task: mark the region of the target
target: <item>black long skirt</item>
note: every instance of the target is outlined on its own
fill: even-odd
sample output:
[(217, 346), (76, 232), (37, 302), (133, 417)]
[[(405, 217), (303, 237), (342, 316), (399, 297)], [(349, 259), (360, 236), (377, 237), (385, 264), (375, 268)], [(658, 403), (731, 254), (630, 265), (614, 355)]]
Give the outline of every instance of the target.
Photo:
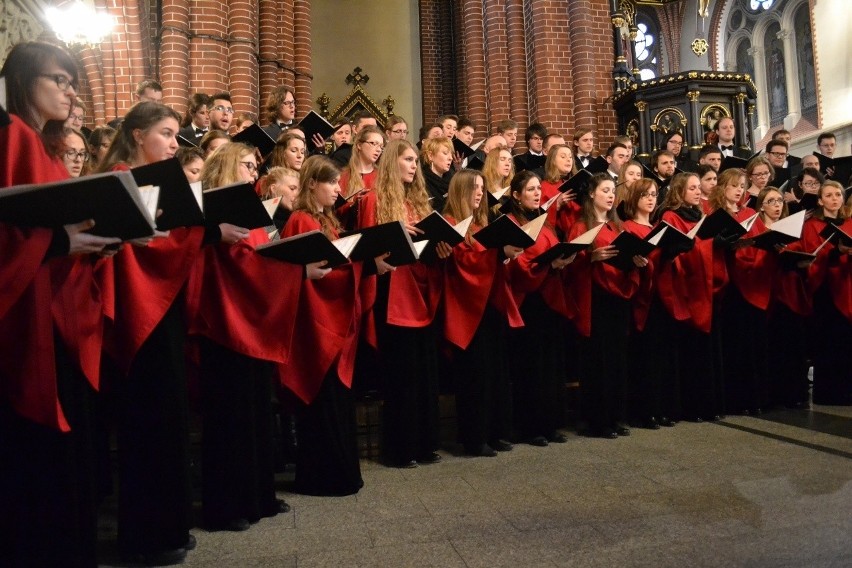
[(711, 419), (723, 413), (724, 401), (720, 393), (723, 392), (714, 367), (713, 336), (709, 333), (705, 333), (697, 329), (688, 322), (673, 322), (673, 336), (678, 353), (677, 357), (678, 365), (677, 371), (681, 394), (681, 417), (688, 420)]
[(0, 566), (44, 566), (97, 567), (96, 549), (97, 539), (97, 479), (94, 437), (94, 414), (95, 394), (87, 380), (71, 361), (58, 335), (54, 333), (58, 397), (71, 431), (64, 433), (25, 420), (7, 408), (0, 407)]
[(722, 305), (722, 355), (726, 408), (734, 414), (768, 407), (768, 367), (767, 312), (753, 306), (744, 299), (736, 286), (730, 285), (727, 290)]
[(319, 393), (310, 405), (303, 405), (298, 409), (297, 422), (299, 441), (297, 449), (294, 491), (302, 494), (320, 496), (339, 496), (357, 493), (363, 486), (360, 470), (354, 400), (351, 391), (339, 381), (335, 362), (324, 378)]
[(511, 388), (508, 370), (505, 363), (506, 343), (506, 318), (489, 304), (467, 350), (453, 349), (458, 427), (460, 440), (468, 452), (473, 452), (483, 444), (500, 440), (507, 440), (511, 437), (512, 414)]
[(677, 416), (677, 408), (674, 403), (677, 398), (677, 383), (673, 378), (675, 374), (667, 371), (667, 355), (664, 351), (668, 345), (665, 341), (666, 336), (663, 328), (665, 321), (664, 307), (656, 297), (652, 302), (645, 325), (642, 331), (633, 328), (628, 339), (629, 348), (628, 383), (628, 417), (632, 423), (643, 423), (651, 418), (670, 417)]
[(119, 482), (118, 539), (120, 551), (126, 555), (153, 554), (182, 547), (187, 543), (191, 524), (191, 489), (189, 463), (188, 396), (184, 354), (185, 328), (181, 315), (180, 302), (175, 301), (143, 345), (132, 364), (128, 376), (117, 385), (119, 406), (117, 417), (119, 460)]
[(614, 428), (620, 423), (626, 421), (627, 410), (626, 406), (628, 366), (628, 336), (630, 316), (630, 302), (606, 292), (594, 284), (592, 288), (591, 325), (590, 336), (582, 340), (580, 387), (581, 403), (581, 415), (592, 433)]
[(813, 321), (816, 339), (814, 346), (814, 367), (813, 400), (814, 404), (827, 405), (852, 405), (852, 371), (849, 364), (848, 353), (849, 346), (852, 345), (852, 324), (836, 309), (829, 286), (825, 284), (814, 294), (814, 312)]
[(387, 461), (392, 465), (404, 464), (418, 458), (426, 458), (439, 447), (439, 391), (437, 337), (433, 324), (419, 328), (395, 326), (387, 323), (388, 278), (379, 278), (378, 297), (374, 308), (384, 388), (383, 423), (383, 453)]
[(540, 436), (549, 437), (563, 426), (566, 376), (565, 369), (566, 359), (562, 341), (569, 322), (548, 306), (540, 294), (533, 293), (526, 296), (520, 311), (525, 323), (524, 327), (508, 331), (510, 350), (516, 356), (509, 358), (513, 398), (513, 412), (516, 432), (521, 441)]
[(779, 303), (774, 306), (770, 316), (769, 327), (770, 353), (769, 358), (770, 404), (792, 406), (801, 406), (807, 403), (809, 394), (808, 367), (808, 355), (806, 331), (808, 327), (808, 319), (792, 311), (785, 305)]
[(240, 518), (253, 522), (276, 513), (272, 402), (272, 364), (234, 352), (206, 338), (201, 338), (201, 406), (203, 421), (202, 456), (202, 493), (204, 522), (208, 527), (220, 527)]

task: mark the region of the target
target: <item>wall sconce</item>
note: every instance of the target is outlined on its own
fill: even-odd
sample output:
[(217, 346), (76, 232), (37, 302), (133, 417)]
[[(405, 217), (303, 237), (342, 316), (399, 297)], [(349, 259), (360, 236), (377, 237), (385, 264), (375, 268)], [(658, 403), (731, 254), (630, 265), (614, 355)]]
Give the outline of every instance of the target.
[(61, 2), (58, 6), (47, 8), (46, 15), (48, 21), (58, 38), (68, 45), (95, 45), (100, 43), (110, 34), (115, 23), (113, 17), (106, 13), (96, 11), (92, 5), (79, 0)]

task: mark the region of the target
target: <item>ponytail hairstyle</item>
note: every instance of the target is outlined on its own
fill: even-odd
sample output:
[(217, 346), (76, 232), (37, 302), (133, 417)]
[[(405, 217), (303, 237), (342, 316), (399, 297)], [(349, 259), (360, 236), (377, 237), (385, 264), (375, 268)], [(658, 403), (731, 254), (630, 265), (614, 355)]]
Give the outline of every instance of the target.
[(99, 172), (109, 171), (118, 164), (130, 164), (134, 162), (139, 150), (133, 135), (134, 130), (147, 131), (160, 121), (169, 118), (174, 118), (178, 124), (180, 120), (180, 115), (170, 107), (156, 102), (145, 101), (135, 104), (126, 115), (113, 140), (109, 150), (103, 161), (99, 166)]

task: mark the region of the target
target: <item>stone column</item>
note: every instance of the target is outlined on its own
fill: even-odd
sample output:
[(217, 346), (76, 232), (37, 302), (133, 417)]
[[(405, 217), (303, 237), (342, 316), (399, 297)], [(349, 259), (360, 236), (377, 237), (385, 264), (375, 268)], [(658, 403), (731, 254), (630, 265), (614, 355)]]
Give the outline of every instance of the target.
[[(766, 68), (764, 55), (765, 51), (762, 46), (754, 46), (748, 49), (748, 54), (752, 56), (754, 61), (754, 79), (755, 85), (759, 93), (766, 93), (768, 87), (766, 79)], [(757, 98), (758, 119), (755, 129), (755, 135), (759, 140), (768, 130), (770, 117), (767, 99), (764, 95)]]
[(777, 33), (777, 38), (783, 40), (784, 52), (784, 59), (786, 90), (787, 94), (788, 113), (784, 120), (784, 128), (790, 130), (795, 126), (801, 116), (801, 101), (798, 74), (798, 58), (796, 57), (795, 40), (792, 30), (787, 29), (783, 29)]
[(688, 136), (685, 142), (691, 150), (700, 149), (703, 144), (703, 137), (702, 126), (700, 122), (700, 112), (698, 103), (700, 96), (700, 91), (697, 90), (697, 85), (690, 85), (687, 93), (687, 97), (690, 102), (689, 107), (689, 125), (687, 129)]

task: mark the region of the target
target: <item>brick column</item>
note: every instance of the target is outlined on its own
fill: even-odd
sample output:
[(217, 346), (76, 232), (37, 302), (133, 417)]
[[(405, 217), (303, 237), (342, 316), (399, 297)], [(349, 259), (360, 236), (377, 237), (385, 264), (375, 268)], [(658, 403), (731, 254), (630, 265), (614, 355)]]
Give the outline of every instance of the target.
[(104, 84), (103, 77), (101, 73), (102, 64), (100, 56), (100, 49), (85, 47), (80, 51), (80, 61), (89, 87), (90, 97), (90, 109), (86, 117), (87, 121), (96, 125), (104, 125), (111, 117), (107, 117), (106, 110), (106, 104), (104, 96)]
[(227, 43), (228, 21), (228, 8), (226, 0), (190, 0), (190, 28), (195, 37), (191, 40), (190, 53), (191, 84), (189, 92), (202, 92), (209, 94), (227, 90), (229, 86), (227, 79), (230, 73), (229, 58), (229, 51)]
[(258, 51), (260, 59), (259, 70), (259, 95), (260, 111), (259, 116), (260, 124), (266, 124), (263, 107), (270, 93), (278, 84), (278, 67), (277, 63), (280, 59), (278, 47), (279, 23), (277, 0), (259, 0), (259, 12), (258, 35), (259, 42)]
[[(424, 122), (432, 122), (442, 112), (443, 80), (447, 75), (442, 73), (440, 14), (443, 11), (440, 0), (420, 0), (419, 5), (420, 30), (421, 81), (422, 101), (422, 114)], [(415, 117), (406, 117), (413, 121)]]
[(313, 109), (312, 90), (311, 41), (311, 13), (309, 0), (295, 0), (293, 9), (294, 27), (293, 39), (294, 43), (295, 94), (296, 100), (296, 117), (300, 118)]
[(511, 107), (509, 79), (509, 64), (506, 25), (506, 0), (485, 0), (484, 5), (485, 18), (484, 25), (486, 73), (488, 87), (487, 91), (488, 95), (489, 126), (492, 131), (499, 121), (511, 117)]
[(145, 78), (157, 79), (149, 75), (149, 70), (146, 65), (142, 41), (140, 14), (138, 0), (114, 0), (118, 9), (122, 11), (125, 19), (126, 41), (125, 39), (127, 62), (129, 66), (129, 82), (130, 92), (134, 94), (136, 85)]
[(186, 105), (189, 94), (190, 77), (189, 56), (189, 0), (171, 0), (163, 5), (162, 14), (162, 39), (160, 57), (160, 81), (163, 87), (163, 102), (182, 114), (186, 109)]
[(477, 130), (487, 136), (489, 127), (487, 104), (487, 88), (484, 43), (484, 32), (482, 22), (482, 5), (481, 0), (463, 0), (461, 17), (463, 28), (462, 32), (464, 44), (465, 62), (464, 68), (460, 70), (460, 74), (467, 86), (467, 116), (476, 126)]
[(526, 74), (526, 61), (527, 53), (525, 39), (523, 0), (506, 0), (506, 18), (510, 102), (511, 118), (517, 121), (521, 127), (519, 134), (519, 144), (516, 148), (523, 146), (523, 132), (530, 122), (529, 107), (529, 93)]
[(230, 42), (228, 46), (228, 57), (230, 65), (229, 80), (229, 87), (235, 112), (242, 112), (246, 111), (257, 112), (258, 108), (258, 71), (257, 62), (255, 58), (258, 21), (257, 14), (257, 0), (230, 0), (228, 12), (228, 37)]
[[(275, 33), (278, 35), (278, 57), (281, 62), (283, 68), (278, 71), (278, 84), (284, 84), (295, 88), (295, 55), (294, 32), (295, 21), (294, 20), (294, 4), (295, 0), (278, 0), (279, 12), (279, 26)], [(298, 92), (296, 95), (298, 102)]]
[[(524, 18), (526, 26), (527, 72), (530, 97), (530, 114), (535, 120), (544, 124), (552, 131), (568, 137), (572, 131), (576, 122), (570, 110), (575, 107), (575, 102), (572, 81), (575, 66), (580, 64), (573, 56), (575, 30), (569, 34), (569, 23), (566, 2), (554, 0), (524, 0)], [(571, 0), (569, 4), (571, 11), (578, 0)]]

